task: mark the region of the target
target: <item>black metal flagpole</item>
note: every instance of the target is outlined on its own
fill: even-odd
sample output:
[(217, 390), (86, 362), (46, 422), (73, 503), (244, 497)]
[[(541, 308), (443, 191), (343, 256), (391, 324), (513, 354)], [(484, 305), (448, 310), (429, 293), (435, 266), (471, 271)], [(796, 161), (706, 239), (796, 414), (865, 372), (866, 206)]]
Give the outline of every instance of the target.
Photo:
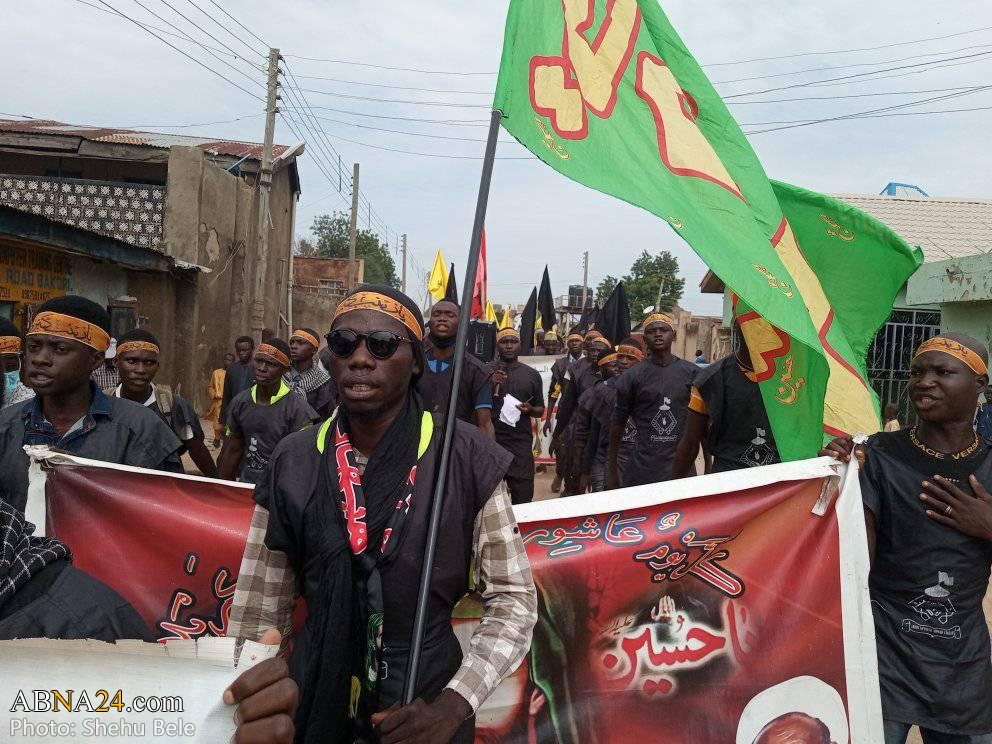
[(421, 659), (426, 623), (426, 615), (434, 561), (444, 498), (457, 411), (459, 385), (465, 364), (466, 346), (475, 279), (479, 262), (481, 237), (484, 225), (502, 111), (492, 110), (488, 135), (463, 289), (460, 318), (456, 338), (451, 384), (438, 466), (435, 479), (430, 518), (410, 647), (410, 651), (403, 691), (403, 705), (410, 704), (414, 700)]

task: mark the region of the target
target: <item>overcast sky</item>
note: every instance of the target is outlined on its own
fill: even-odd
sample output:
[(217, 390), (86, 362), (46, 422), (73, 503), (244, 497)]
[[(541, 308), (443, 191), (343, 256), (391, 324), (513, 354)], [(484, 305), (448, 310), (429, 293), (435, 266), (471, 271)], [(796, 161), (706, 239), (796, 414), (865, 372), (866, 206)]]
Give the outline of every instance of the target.
[[(467, 125), (485, 122), (496, 75), (440, 75), (304, 60), (289, 55), (419, 69), (491, 73), (498, 68), (507, 0), (215, 1), (266, 42), (280, 48), (301, 87), (375, 100), (307, 92), (309, 104), (362, 114), (445, 121), (425, 123), (316, 110), (316, 115), (338, 120), (320, 122), (349, 173), (352, 161), (361, 162), (361, 190), (391, 232), (409, 235), (411, 294), (423, 296), (421, 271), (429, 268), (437, 247), (463, 271), (480, 173), (480, 160), (435, 158), (374, 149), (365, 145), (479, 158), (486, 126)], [(944, 90), (984, 85), (992, 72), (992, 4), (986, 0), (810, 1), (669, 0), (662, 5), (687, 44), (725, 96), (907, 65), (917, 66), (831, 84), (798, 87), (736, 99), (742, 101), (818, 97), (822, 99), (731, 106), (741, 124), (826, 118), (948, 94), (940, 92), (853, 98), (857, 94)], [(74, 0), (47, 0), (29, 3), (2, 0), (4, 69), (0, 77), (0, 112), (55, 120), (259, 141), (263, 134), (262, 104), (121, 18)], [(650, 214), (566, 180), (510, 140), (499, 148), (497, 161), (487, 222), (491, 300), (522, 303), (548, 262), (556, 295), (582, 280), (581, 254), (589, 250), (592, 287), (606, 274), (623, 274), (642, 249), (676, 253), (687, 285), (682, 305), (698, 313), (720, 313), (720, 299), (697, 291), (705, 266), (665, 223)], [(988, 143), (992, 110), (858, 119), (752, 135), (751, 141), (770, 176), (832, 193), (877, 193), (890, 181), (918, 184), (933, 196), (992, 198), (992, 149)], [(218, 49), (223, 48), (177, 14), (177, 10), (247, 58), (249, 50), (199, 11), (201, 7), (259, 51), (264, 47), (208, 0), (139, 0), (106, 0), (127, 15), (173, 32), (154, 12)], [(296, 232), (304, 236), (316, 215), (347, 206), (317, 166), (318, 148), (312, 144), (300, 163), (303, 189)], [(907, 112), (992, 106), (992, 89), (901, 110)], [(167, 35), (170, 40), (255, 94), (262, 89), (201, 50)], [(757, 58), (884, 46), (889, 48), (742, 63)], [(380, 98), (457, 103), (458, 107), (384, 103)], [(431, 138), (359, 128), (354, 124), (469, 140)], [(291, 143), (299, 138), (280, 120), (276, 142)], [(240, 121), (177, 129), (164, 126), (216, 122), (243, 117)], [(441, 93), (370, 86), (374, 84), (445, 90)], [(920, 63), (967, 55), (980, 55), (929, 66)], [(318, 76), (359, 83), (306, 79), (300, 76)], [(263, 80), (240, 60), (234, 65)]]

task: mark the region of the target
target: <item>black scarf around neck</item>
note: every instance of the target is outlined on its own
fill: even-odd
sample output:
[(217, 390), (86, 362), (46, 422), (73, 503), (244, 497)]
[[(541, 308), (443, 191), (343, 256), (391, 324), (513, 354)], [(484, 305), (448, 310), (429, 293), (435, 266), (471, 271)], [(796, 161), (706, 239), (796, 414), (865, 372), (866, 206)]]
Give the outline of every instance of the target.
[(321, 462), (315, 517), (320, 533), (326, 536), (318, 557), (321, 573), (316, 597), (308, 597), (310, 644), (300, 691), (300, 704), (297, 714), (297, 742), (374, 742), (370, 718), (378, 709), (377, 683), (383, 623), (381, 569), (396, 558), (414, 487), (423, 403), (412, 387), (403, 409), (371, 453), (363, 475), (358, 474), (355, 452), (348, 441), (350, 425), (346, 409), (340, 408)]

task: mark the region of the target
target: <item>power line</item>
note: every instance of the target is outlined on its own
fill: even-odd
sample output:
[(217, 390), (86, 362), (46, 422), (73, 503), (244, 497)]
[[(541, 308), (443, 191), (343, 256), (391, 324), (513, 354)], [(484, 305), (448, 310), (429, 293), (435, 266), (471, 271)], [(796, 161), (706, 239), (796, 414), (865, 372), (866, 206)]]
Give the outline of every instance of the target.
[[(982, 111), (992, 110), (992, 106), (985, 106), (981, 107), (975, 107), (927, 111), (897, 112), (892, 112), (876, 114), (858, 114), (851, 116), (851, 120), (915, 116), (919, 116)], [(789, 124), (826, 123), (833, 120), (811, 120), (781, 121), (742, 123), (741, 126), (761, 126), (779, 124)], [(757, 134), (762, 132), (748, 132)]]
[[(866, 47), (821, 51), (810, 51), (792, 54), (732, 61), (708, 63), (700, 66), (704, 68), (747, 64), (811, 56), (836, 55), (875, 51), (891, 48), (959, 37), (992, 30), (992, 25), (950, 34)], [(353, 60), (332, 59), (294, 55), (288, 55), (295, 59), (314, 62), (397, 71), (436, 75), (467, 76), (488, 76), (497, 75), (499, 71), (475, 72), (401, 67), (376, 64)]]
[[(167, 0), (158, 0), (164, 5), (168, 7), (174, 12), (228, 51), (237, 59), (241, 60), (254, 67), (261, 69), (261, 64), (246, 59), (229, 46), (180, 11)], [(133, 0), (137, 3), (139, 0)]]
[[(145, 23), (130, 19), (144, 28), (153, 30), (165, 35), (180, 39), (186, 41), (190, 40), (188, 35), (175, 33), (149, 23)], [(101, 12), (111, 15), (120, 14), (102, 7), (86, 0), (75, 0), (76, 2)], [(198, 44), (205, 49), (209, 49), (215, 52), (224, 53), (221, 49), (204, 44)]]
[(270, 45), (243, 24), (220, 5), (213, 0), (209, 0), (209, 2), (220, 10), (236, 24), (250, 35), (263, 44), (264, 48), (270, 48)]
[(462, 76), (485, 76), (498, 74), (494, 72), (477, 72), (455, 71), (433, 70), (382, 65), (363, 62), (335, 59), (317, 58), (298, 55), (286, 55), (292, 58), (307, 61), (337, 64), (386, 70), (408, 72), (413, 72), (423, 74)]
[(848, 81), (855, 78), (878, 74), (892, 71), (909, 69), (943, 62), (992, 56), (992, 51), (988, 51), (927, 62), (908, 65), (902, 65), (881, 70), (858, 73), (815, 81), (811, 81), (770, 88), (764, 90), (747, 92), (723, 96), (724, 100), (756, 95), (783, 90), (813, 86), (836, 81)]
[[(146, 6), (139, 0), (134, 0), (135, 4), (142, 8), (147, 12), (181, 33), (185, 35), (190, 42), (204, 49), (209, 54), (227, 67), (248, 79), (253, 83), (265, 90), (265, 85), (247, 73), (233, 65), (218, 54), (213, 52), (199, 41), (191, 36), (182, 29)], [(262, 68), (255, 68), (260, 70)]]
[(345, 110), (323, 106), (312, 106), (311, 109), (319, 111), (327, 111), (359, 117), (366, 118), (400, 121), (407, 121), (424, 123), (454, 125), (457, 126), (489, 126), (489, 122), (481, 119), (470, 120), (460, 119), (429, 119), (413, 117), (405, 117), (389, 115), (381, 115)]
[[(213, 16), (192, 0), (186, 1), (209, 19), (252, 53), (257, 55), (265, 59), (266, 55), (262, 52), (246, 42), (238, 35), (229, 29), (226, 25), (219, 21)], [(217, 6), (230, 18), (240, 25), (237, 20), (230, 16), (221, 6)], [(266, 49), (270, 46), (263, 43)]]
[[(454, 155), (438, 153), (430, 153), (414, 151), (371, 144), (347, 138), (336, 134), (328, 133), (329, 137), (365, 147), (409, 155), (448, 159), (481, 160), (483, 156)], [(524, 156), (520, 157), (512, 156), (497, 156), (496, 160), (531, 160), (533, 156)]]
[[(362, 124), (340, 120), (327, 117), (317, 117), (320, 121), (324, 121), (374, 131), (411, 136), (434, 139), (480, 143), (486, 142), (486, 138), (480, 138), (462, 137), (432, 134), (391, 129)], [(508, 140), (500, 140), (498, 144), (509, 144)]]
[[(761, 79), (770, 79), (812, 73), (816, 73), (860, 67), (885, 65), (919, 59), (923, 57), (937, 56), (943, 54), (955, 54), (973, 49), (989, 49), (992, 45), (987, 44), (963, 47), (958, 49), (914, 55), (907, 57), (874, 62), (856, 63), (851, 64), (804, 69), (765, 75), (760, 75), (721, 81), (714, 81), (712, 85), (721, 85)], [(931, 60), (935, 64), (943, 60)]]
[(959, 87), (905, 91), (882, 91), (826, 96), (816, 96), (748, 101), (734, 101), (729, 104), (733, 106), (754, 105), (789, 102), (810, 101), (829, 101), (853, 98), (860, 98), (881, 97), (903, 95), (916, 95), (939, 92), (952, 92), (972, 89), (976, 86)]
[(824, 51), (811, 51), (771, 57), (757, 58), (727, 62), (708, 63), (703, 67), (711, 67), (737, 65), (810, 56), (835, 55), (874, 51), (932, 41), (942, 40), (992, 30), (992, 26), (987, 26), (952, 34), (893, 43), (869, 47)]
[(864, 117), (870, 114), (876, 114), (898, 109), (919, 105), (931, 102), (970, 95), (985, 90), (992, 89), (992, 85), (985, 85), (972, 90), (924, 99), (918, 101), (905, 103), (866, 111), (812, 120), (748, 132), (748, 134), (761, 134), (788, 129), (804, 127), (824, 123)]
[(492, 96), (493, 90), (482, 91), (476, 90), (453, 90), (441, 88), (430, 88), (414, 86), (405, 86), (358, 81), (330, 77), (306, 75), (301, 74), (298, 78), (309, 80), (319, 80), (352, 85), (360, 85), (369, 87), (439, 93), (443, 93), (477, 95), (483, 95)]
[(105, 6), (118, 15), (136, 25), (160, 41), (226, 82), (250, 96), (260, 101), (264, 101), (264, 99), (231, 80), (227, 77), (163, 38), (136, 20), (118, 10), (104, 0), (97, 0), (100, 4)]
[(300, 88), (302, 92), (310, 93), (348, 99), (371, 101), (382, 103), (390, 103), (410, 105), (430, 106), (464, 108), (482, 108), (487, 109), (491, 108), (490, 104), (466, 104), (454, 102), (428, 101), (423, 101), (400, 99), (387, 99), (376, 97), (359, 96), (331, 91), (326, 91), (304, 88)]

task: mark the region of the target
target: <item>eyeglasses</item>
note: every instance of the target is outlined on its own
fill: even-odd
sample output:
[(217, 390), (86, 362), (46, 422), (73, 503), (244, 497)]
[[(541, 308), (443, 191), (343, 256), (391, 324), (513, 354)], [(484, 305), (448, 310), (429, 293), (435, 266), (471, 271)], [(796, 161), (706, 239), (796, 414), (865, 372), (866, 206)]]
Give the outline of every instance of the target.
[(329, 349), (333, 355), (342, 358), (348, 358), (355, 352), (362, 340), (365, 340), (366, 347), (371, 355), (376, 359), (383, 360), (390, 358), (397, 350), (401, 342), (412, 343), (412, 340), (388, 331), (376, 331), (366, 334), (361, 334), (349, 329), (337, 329), (327, 334), (326, 338)]

